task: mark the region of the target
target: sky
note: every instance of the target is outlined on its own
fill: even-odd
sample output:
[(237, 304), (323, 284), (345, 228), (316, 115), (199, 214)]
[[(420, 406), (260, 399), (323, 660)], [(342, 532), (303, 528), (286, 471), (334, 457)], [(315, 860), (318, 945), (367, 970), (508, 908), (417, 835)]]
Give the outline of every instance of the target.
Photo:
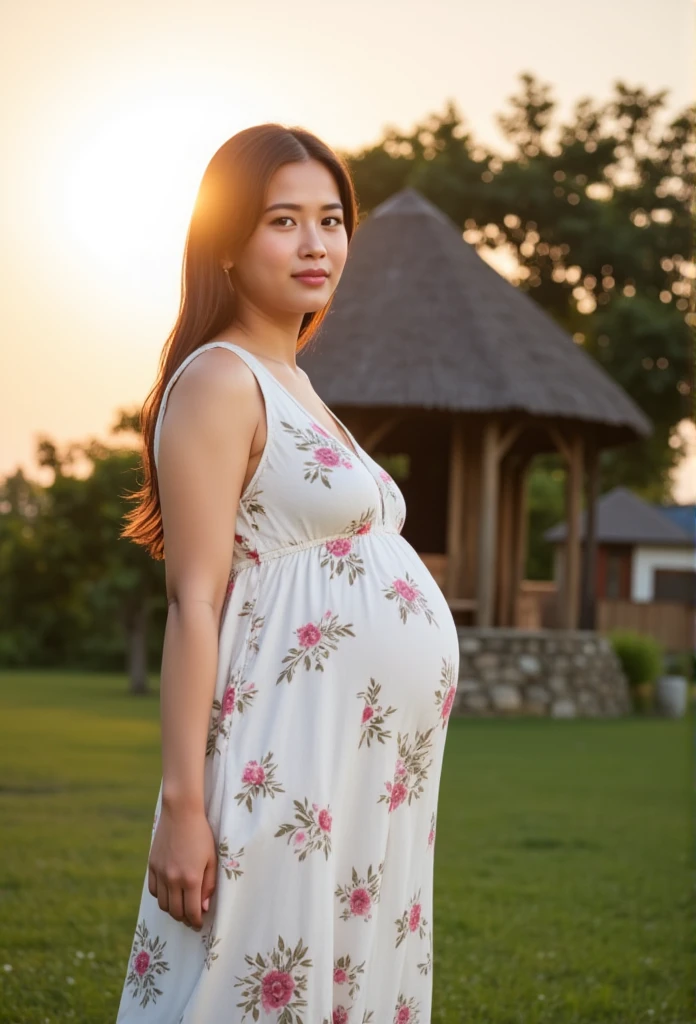
[[(336, 148), (349, 150), (376, 143), (387, 125), (405, 131), (453, 98), (477, 141), (506, 153), (495, 119), (519, 88), (519, 74), (527, 70), (551, 86), (562, 119), (582, 96), (608, 101), (617, 80), (652, 91), (666, 89), (668, 115), (694, 102), (694, 1), (686, 0), (586, 0), (581, 6), (542, 0), (499, 0), (486, 4), (469, 0), (329, 0), (309, 8), (271, 0), (241, 3), (237, 0), (122, 0), (109, 6), (88, 0), (26, 1), (5, 6), (0, 54), (0, 126), (4, 143), (0, 182), (0, 267), (4, 286), (0, 291), (0, 476), (22, 467), (29, 476), (44, 481), (35, 461), (36, 440), (45, 434), (60, 445), (94, 436), (115, 444), (109, 433), (118, 409), (140, 406), (153, 383), (160, 351), (177, 315), (182, 252), (189, 215), (205, 166), (219, 146), (239, 129), (269, 120), (308, 128)], [(691, 431), (691, 455), (675, 482), (676, 500), (696, 500), (696, 431)]]

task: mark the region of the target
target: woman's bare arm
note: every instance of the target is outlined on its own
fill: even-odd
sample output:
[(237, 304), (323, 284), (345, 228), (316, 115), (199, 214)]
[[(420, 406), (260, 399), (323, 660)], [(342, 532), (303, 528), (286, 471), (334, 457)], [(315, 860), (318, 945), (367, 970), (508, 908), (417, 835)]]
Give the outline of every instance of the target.
[(187, 846), (175, 823), (186, 823), (183, 832), (204, 815), (204, 768), (209, 720), (217, 671), (219, 623), (232, 559), (236, 516), (252, 442), (263, 411), (263, 401), (253, 373), (240, 358), (220, 349), (212, 349), (195, 358), (172, 387), (162, 424), (158, 457), (158, 474), (164, 538), (168, 611), (162, 659), (160, 695), (162, 738), (162, 809), (168, 820), (162, 842), (152, 849), (150, 891), (159, 898), (161, 908), (190, 923), (199, 919), (187, 890), (201, 891), (201, 844)]

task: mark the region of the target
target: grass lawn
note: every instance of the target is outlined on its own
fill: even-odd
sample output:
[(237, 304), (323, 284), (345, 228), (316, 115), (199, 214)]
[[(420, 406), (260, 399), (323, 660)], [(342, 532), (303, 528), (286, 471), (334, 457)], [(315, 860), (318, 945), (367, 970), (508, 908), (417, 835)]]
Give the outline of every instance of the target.
[[(692, 817), (693, 712), (689, 719), (674, 721), (638, 717), (621, 721), (524, 719), (514, 720), (450, 720), (441, 787), (435, 857), (434, 988), (432, 1024), (633, 1024), (637, 1022), (689, 1024), (694, 1020), (694, 931)], [(124, 676), (2, 671), (0, 675), (0, 817), (2, 833), (0, 872), (0, 1020), (5, 1024), (114, 1024), (133, 934), (160, 777), (158, 696), (136, 699), (127, 696)]]

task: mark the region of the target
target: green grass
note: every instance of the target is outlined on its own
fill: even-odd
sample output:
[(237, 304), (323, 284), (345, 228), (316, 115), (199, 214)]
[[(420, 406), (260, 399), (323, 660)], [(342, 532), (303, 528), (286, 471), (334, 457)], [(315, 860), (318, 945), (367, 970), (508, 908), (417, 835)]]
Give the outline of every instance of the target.
[[(688, 1024), (694, 1020), (693, 979), (692, 718), (674, 721), (638, 717), (619, 721), (489, 720), (451, 719), (443, 769), (435, 857), (434, 1024), (633, 1024), (637, 1022)], [(160, 775), (158, 696), (130, 699), (123, 676), (0, 672), (0, 818), (2, 837), (0, 888), (0, 1020), (5, 1024), (113, 1024), (134, 929)]]

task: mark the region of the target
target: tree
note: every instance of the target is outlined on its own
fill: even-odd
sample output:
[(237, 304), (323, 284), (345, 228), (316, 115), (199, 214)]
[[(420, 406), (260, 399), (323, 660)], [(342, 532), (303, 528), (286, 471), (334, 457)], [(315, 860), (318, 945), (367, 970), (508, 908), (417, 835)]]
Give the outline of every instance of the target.
[(651, 95), (617, 81), (613, 99), (600, 105), (585, 97), (576, 104), (570, 123), (554, 126), (555, 104), (548, 89), (529, 74), (521, 74), (521, 92), (511, 98), (511, 111), (497, 119), (513, 154), (504, 158), (472, 140), (453, 101), (448, 102), (443, 115), (431, 114), (406, 134), (389, 127), (378, 145), (345, 156), (351, 168), (364, 214), (406, 184), (417, 188), (461, 226), (465, 237), (481, 251), (503, 249), (515, 258), (514, 283), (529, 293), (614, 377), (654, 422), (655, 433), (652, 439), (609, 453), (602, 466), (603, 488), (626, 483), (655, 501), (668, 494), (670, 471), (683, 453), (675, 428), (690, 412), (694, 277), (689, 200), (695, 153), (692, 107), (661, 128), (657, 122), (665, 104), (665, 91)]
[[(21, 472), (5, 480), (0, 491), (0, 588), (2, 615), (0, 622), (0, 658), (6, 664), (108, 664), (112, 656), (121, 657), (125, 653), (131, 693), (147, 693), (148, 625), (153, 615), (166, 609), (163, 563), (151, 559), (144, 549), (120, 538), (123, 517), (128, 508), (126, 492), (134, 489), (135, 475), (141, 465), (139, 451), (126, 447), (110, 447), (96, 440), (70, 444), (61, 452), (49, 438), (40, 439), (37, 454), (39, 464), (53, 470), (53, 480), (46, 488), (26, 480)], [(121, 412), (112, 433), (134, 429), (134, 415)], [(74, 472), (80, 466), (83, 476)]]

